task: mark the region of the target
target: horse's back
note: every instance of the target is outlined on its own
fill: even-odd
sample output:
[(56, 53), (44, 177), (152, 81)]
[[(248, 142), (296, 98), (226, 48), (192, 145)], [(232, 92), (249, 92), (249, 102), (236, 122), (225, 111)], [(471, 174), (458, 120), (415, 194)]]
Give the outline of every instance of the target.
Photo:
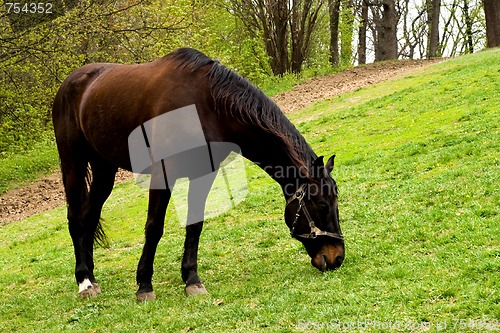
[(106, 157), (118, 166), (129, 169), (130, 163), (128, 152), (128, 136), (136, 128), (145, 122), (161, 114), (193, 104), (204, 107), (211, 96), (208, 87), (204, 86), (206, 71), (191, 72), (179, 66), (175, 60), (165, 57), (149, 63), (126, 65), (119, 64), (99, 63), (86, 65), (72, 72), (62, 85), (55, 100), (53, 112), (54, 126), (66, 126), (75, 127), (93, 149), (101, 155)]
[(105, 71), (115, 66), (114, 64), (106, 63), (94, 63), (85, 65), (73, 71), (63, 82), (57, 93), (53, 103), (52, 116), (55, 122), (61, 118), (66, 118), (75, 117), (76, 115), (72, 113), (80, 102), (84, 93), (88, 87), (90, 85)]

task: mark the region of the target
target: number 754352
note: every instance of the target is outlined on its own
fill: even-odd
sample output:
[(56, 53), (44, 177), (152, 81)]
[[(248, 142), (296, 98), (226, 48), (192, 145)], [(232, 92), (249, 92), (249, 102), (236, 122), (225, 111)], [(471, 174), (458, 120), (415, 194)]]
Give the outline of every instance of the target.
[(39, 2), (37, 3), (33, 2), (33, 3), (6, 2), (5, 4), (7, 8), (7, 13), (20, 14), (24, 13), (25, 14), (52, 14), (52, 3)]

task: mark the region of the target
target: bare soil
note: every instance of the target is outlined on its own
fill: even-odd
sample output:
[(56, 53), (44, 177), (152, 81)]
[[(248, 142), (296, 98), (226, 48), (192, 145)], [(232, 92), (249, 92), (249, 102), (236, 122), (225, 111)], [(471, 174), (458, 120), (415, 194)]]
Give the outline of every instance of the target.
[(283, 112), (288, 113), (302, 109), (314, 103), (315, 101), (327, 99), (332, 97), (393, 78), (402, 76), (417, 69), (439, 62), (444, 61), (444, 59), (433, 59), (431, 60), (405, 60), (375, 63), (367, 65), (350, 68), (336, 74), (323, 77), (316, 78), (299, 85), (295, 86), (292, 90), (276, 95), (273, 99), (280, 107)]
[[(295, 112), (310, 105), (316, 101), (328, 98), (387, 80), (395, 77), (402, 76), (418, 68), (425, 67), (443, 59), (435, 60), (406, 60), (371, 64), (348, 69), (336, 74), (313, 79), (302, 84), (295, 86), (292, 90), (276, 95), (273, 99), (285, 113)], [(7, 223), (17, 221), (38, 213), (57, 207), (65, 203), (65, 196), (60, 172), (56, 172), (26, 186), (11, 190), (0, 196), (0, 226)], [(132, 174), (121, 170), (116, 177), (117, 183), (132, 178)]]
[[(58, 171), (28, 185), (11, 190), (5, 193), (0, 196), (0, 226), (7, 223), (17, 221), (38, 213), (55, 208), (61, 205), (65, 204), (65, 196), (64, 192), (61, 172)], [(133, 175), (129, 171), (121, 170), (116, 174), (115, 183), (117, 183), (132, 179)]]

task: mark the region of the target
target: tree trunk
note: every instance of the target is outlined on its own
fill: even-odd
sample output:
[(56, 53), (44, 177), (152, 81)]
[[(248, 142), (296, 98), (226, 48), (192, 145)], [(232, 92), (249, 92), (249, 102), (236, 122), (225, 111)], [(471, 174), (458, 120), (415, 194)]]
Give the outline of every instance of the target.
[(329, 3), (330, 27), (330, 62), (333, 67), (337, 67), (339, 64), (339, 29), (340, 7), (340, 0), (329, 0), (328, 5)]
[(439, 41), (439, 26), (440, 12), (441, 0), (427, 0), (427, 6), (428, 28), (428, 37), (427, 58), (432, 58), (438, 56)]
[(352, 46), (354, 31), (354, 21), (355, 17), (353, 0), (342, 0), (341, 4), (340, 23), (340, 66), (347, 66), (352, 65), (353, 53)]
[[(291, 44), (292, 55), (291, 60), (291, 69), (293, 73), (300, 73), (304, 62), (307, 57), (309, 52), (311, 36), (316, 26), (318, 16), (324, 1), (308, 0), (294, 0), (290, 2), (292, 7), (290, 16)], [(287, 1), (281, 1), (285, 3)]]
[[(281, 1), (268, 1), (266, 4), (266, 11), (268, 15), (267, 22), (268, 37), (266, 39), (266, 48), (271, 58), (271, 65), (274, 75), (284, 75), (290, 68), (290, 64), (288, 54), (288, 14), (289, 16), (288, 6)], [(264, 27), (265, 25), (265, 18), (262, 18)]]
[(474, 51), (473, 34), (473, 21), (470, 15), (469, 6), (469, 0), (464, 0), (463, 3), (464, 3), (463, 10), (464, 17), (465, 23), (465, 27), (466, 49), (466, 53), (470, 53), (471, 55)]
[(500, 0), (483, 0), (486, 23), (487, 47), (491, 48), (500, 46)]
[(380, 19), (376, 21), (377, 27), (377, 39), (375, 49), (375, 61), (380, 61), (397, 59), (398, 55), (397, 50), (397, 16), (395, 4), (395, 0), (382, 0), (382, 14)]
[(361, 0), (361, 20), (359, 30), (358, 59), (358, 64), (366, 64), (366, 45), (367, 37), (368, 15), (368, 7), (367, 0)]
[(250, 33), (257, 37), (262, 38), (271, 62), (271, 68), (274, 74), (280, 76), (291, 70), (297, 73), (301, 71), (303, 64), (309, 53), (311, 36), (316, 27), (321, 8), (325, 0), (228, 0), (231, 5), (230, 11), (232, 11), (239, 17)]

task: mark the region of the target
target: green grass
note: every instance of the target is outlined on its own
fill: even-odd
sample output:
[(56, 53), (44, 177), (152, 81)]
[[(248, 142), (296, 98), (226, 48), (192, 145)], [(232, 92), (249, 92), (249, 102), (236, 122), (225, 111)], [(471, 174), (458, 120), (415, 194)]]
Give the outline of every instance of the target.
[(0, 157), (0, 195), (8, 190), (24, 185), (40, 177), (56, 170), (59, 166), (59, 159), (55, 142), (51, 139), (46, 139), (33, 144), (31, 148), (21, 153), (8, 153)]
[(209, 296), (185, 298), (179, 270), (184, 231), (169, 207), (164, 236), (157, 251), (154, 280), (157, 301), (140, 304), (135, 302), (135, 270), (141, 251), (147, 202), (146, 192), (131, 183), (119, 184), (104, 208), (105, 228), (111, 240), (110, 249), (96, 249), (96, 274), (103, 291), (96, 299), (80, 300), (73, 279), (73, 251), (66, 225), (64, 206), (0, 228), (0, 332), (325, 332), (333, 331), (366, 332), (488, 332), (500, 330), (500, 196), (498, 184), (500, 177), (500, 50), (492, 50), (438, 64), (414, 73), (408, 77), (373, 86), (317, 103), (308, 109), (292, 114), (291, 118), (319, 154), (337, 153), (335, 177), (339, 185), (341, 222), (346, 241), (346, 260), (339, 270), (322, 274), (310, 265), (308, 256), (297, 241), (291, 239), (282, 218), (284, 204), (279, 187), (256, 167), (248, 167), (249, 195), (237, 208), (206, 223), (200, 247), (199, 272), (209, 291)]

